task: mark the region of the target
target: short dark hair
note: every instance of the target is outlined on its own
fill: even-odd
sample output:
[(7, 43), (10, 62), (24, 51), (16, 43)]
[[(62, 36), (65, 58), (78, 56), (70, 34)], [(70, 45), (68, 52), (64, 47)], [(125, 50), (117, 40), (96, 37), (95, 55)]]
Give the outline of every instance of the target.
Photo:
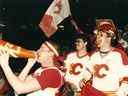
[(87, 40), (88, 36), (85, 34), (78, 34), (75, 39), (76, 40), (77, 39), (81, 39), (85, 42), (87, 42), (88, 38)]
[(75, 41), (77, 39), (81, 39), (85, 42), (87, 42), (86, 48), (87, 46), (87, 51), (89, 52), (95, 49), (95, 45), (92, 40), (93, 37), (94, 39), (93, 35), (84, 33), (85, 34), (77, 34), (76, 39), (75, 37)]

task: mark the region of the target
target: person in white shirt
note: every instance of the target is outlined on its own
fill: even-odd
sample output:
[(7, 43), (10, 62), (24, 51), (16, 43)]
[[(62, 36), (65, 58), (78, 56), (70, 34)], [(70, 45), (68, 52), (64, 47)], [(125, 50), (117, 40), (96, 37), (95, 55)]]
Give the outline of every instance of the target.
[(89, 54), (87, 50), (87, 46), (88, 42), (87, 35), (81, 34), (80, 34), (76, 37), (75, 42), (75, 47), (76, 51), (69, 53), (64, 61), (66, 69), (67, 69), (65, 74), (65, 78), (67, 82), (68, 82), (74, 86), (75, 95), (73, 96), (79, 96), (79, 94), (81, 90), (80, 81), (84, 79), (89, 79), (89, 78), (91, 75), (89, 71), (87, 69), (88, 64), (89, 60)]
[[(93, 75), (92, 82), (92, 89), (95, 89), (93, 90), (92, 90), (88, 88), (90, 90), (86, 90), (86, 87), (84, 91), (85, 94), (80, 96), (127, 96), (128, 94), (128, 56), (121, 50), (117, 48), (114, 48), (112, 45), (116, 39), (117, 38), (116, 35), (117, 33), (116, 28), (112, 21), (113, 20), (107, 19), (98, 19), (96, 23), (96, 30), (98, 31), (95, 31), (96, 37), (96, 44), (98, 49), (94, 52), (90, 58), (90, 70), (91, 70)], [(87, 95), (88, 94), (90, 95)]]

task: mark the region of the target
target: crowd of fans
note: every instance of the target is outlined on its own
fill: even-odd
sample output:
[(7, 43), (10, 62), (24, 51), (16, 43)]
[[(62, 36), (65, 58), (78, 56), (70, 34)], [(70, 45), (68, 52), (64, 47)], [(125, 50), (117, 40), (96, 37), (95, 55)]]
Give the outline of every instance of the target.
[[(9, 65), (9, 55), (8, 51), (4, 49), (0, 49), (0, 64), (2, 72), (0, 82), (0, 92), (1, 96), (14, 96), (21, 95), (25, 94), (25, 96), (127, 96), (128, 94), (128, 25), (126, 25), (124, 31), (120, 31), (115, 25), (113, 21), (109, 19), (96, 19), (96, 25), (94, 31), (94, 35), (90, 37), (86, 34), (78, 34), (73, 45), (74, 45), (75, 49), (73, 52), (67, 53), (66, 52), (60, 55), (58, 50), (61, 49), (54, 43), (50, 41), (45, 41), (41, 46), (35, 53), (36, 58), (33, 59), (31, 58), (28, 59), (27, 63), (20, 73), (15, 73)], [(36, 69), (33, 74), (31, 70), (36, 62), (40, 63), (40, 68)], [(12, 88), (14, 91), (10, 92), (8, 91)]]

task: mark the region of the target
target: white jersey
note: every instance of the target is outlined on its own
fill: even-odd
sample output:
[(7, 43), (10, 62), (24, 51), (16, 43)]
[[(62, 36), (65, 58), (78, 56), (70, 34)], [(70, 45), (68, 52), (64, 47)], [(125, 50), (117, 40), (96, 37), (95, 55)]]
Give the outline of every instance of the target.
[(73, 52), (69, 54), (68, 53), (66, 60), (63, 62), (65, 62), (65, 66), (67, 69), (66, 74), (65, 72), (65, 77), (66, 81), (67, 81), (75, 85), (77, 89), (77, 91), (80, 91), (79, 83), (81, 79), (82, 80), (84, 77), (85, 79), (88, 78), (86, 79), (90, 78), (91, 74), (90, 74), (88, 70), (87, 72), (87, 66), (89, 61), (89, 57), (87, 53), (85, 56), (79, 57), (78, 58), (77, 52)]
[(114, 47), (111, 51), (104, 56), (101, 56), (101, 53), (98, 51), (93, 54), (90, 58), (91, 65), (90, 66), (90, 70), (93, 70), (94, 74), (93, 78), (93, 82), (92, 86), (99, 90), (104, 91), (114, 91), (118, 90), (119, 86), (119, 83), (120, 79), (126, 76), (128, 76), (128, 59), (127, 55), (120, 51), (115, 48), (114, 50)]

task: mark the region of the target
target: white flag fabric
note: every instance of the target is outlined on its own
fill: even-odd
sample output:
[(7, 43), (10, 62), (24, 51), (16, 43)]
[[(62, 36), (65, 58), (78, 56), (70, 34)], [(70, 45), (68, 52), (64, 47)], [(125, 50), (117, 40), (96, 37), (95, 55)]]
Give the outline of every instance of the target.
[(57, 25), (67, 17), (70, 16), (71, 12), (70, 13), (70, 8), (68, 0), (54, 0), (50, 6), (47, 10), (40, 22), (39, 26), (43, 32), (44, 32), (47, 37), (49, 37), (53, 35), (56, 31), (58, 29)]

